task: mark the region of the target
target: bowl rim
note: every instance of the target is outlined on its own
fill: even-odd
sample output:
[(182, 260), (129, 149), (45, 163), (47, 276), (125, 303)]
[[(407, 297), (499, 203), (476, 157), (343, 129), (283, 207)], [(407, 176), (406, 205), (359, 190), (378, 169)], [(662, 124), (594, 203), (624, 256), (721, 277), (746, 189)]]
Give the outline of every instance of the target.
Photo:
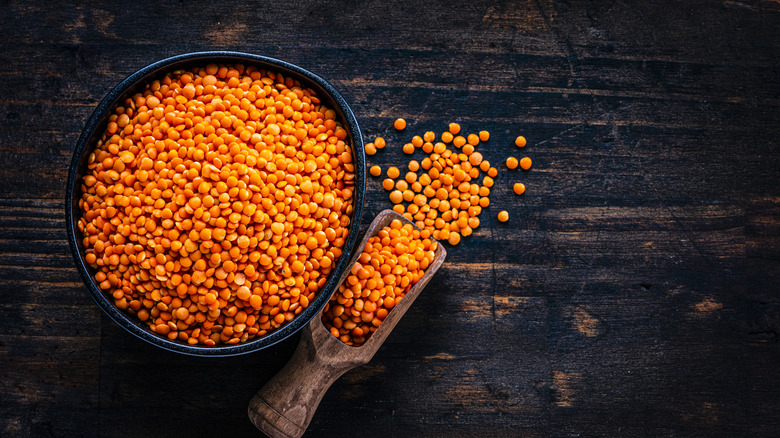
[[(87, 120), (78, 140), (70, 162), (65, 201), (66, 231), (72, 255), (79, 273), (91, 296), (105, 314), (130, 333), (147, 342), (172, 352), (201, 357), (222, 357), (239, 355), (265, 349), (295, 334), (320, 312), (337, 288), (340, 277), (345, 272), (358, 238), (365, 200), (366, 184), (365, 157), (361, 132), (354, 114), (344, 98), (331, 84), (321, 77), (297, 65), (271, 57), (249, 53), (233, 51), (203, 51), (180, 54), (159, 60), (143, 67), (128, 76), (111, 89), (100, 102)], [(343, 252), (325, 284), (307, 308), (287, 324), (267, 335), (241, 344), (208, 347), (185, 344), (165, 338), (152, 332), (140, 322), (133, 322), (130, 315), (118, 309), (97, 286), (91, 274), (92, 268), (86, 264), (81, 246), (81, 232), (75, 227), (81, 214), (77, 203), (80, 196), (80, 171), (95, 143), (100, 136), (112, 109), (123, 99), (152, 79), (178, 69), (210, 62), (254, 65), (292, 77), (305, 85), (314, 89), (322, 101), (337, 113), (338, 119), (344, 123), (353, 151), (353, 162), (355, 166), (355, 183), (353, 195), (353, 209), (347, 241), (342, 248)]]

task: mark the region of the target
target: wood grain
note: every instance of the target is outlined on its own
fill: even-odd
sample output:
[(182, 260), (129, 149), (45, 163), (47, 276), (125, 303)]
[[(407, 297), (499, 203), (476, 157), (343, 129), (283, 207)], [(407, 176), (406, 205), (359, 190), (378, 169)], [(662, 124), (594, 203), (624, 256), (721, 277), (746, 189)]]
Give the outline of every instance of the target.
[[(500, 171), (480, 228), (448, 253), (447, 261), (368, 365), (355, 369), (331, 386), (310, 426), (309, 436), (773, 436), (780, 427), (780, 298), (780, 75), (780, 7), (776, 1), (620, 2), (521, 1), (419, 2), (298, 2), (294, 8), (271, 3), (178, 2), (166, 1), (130, 3), (11, 1), (0, 14), (0, 259), (0, 436), (251, 436), (257, 432), (246, 418), (246, 402), (291, 358), (298, 336), (258, 353), (236, 358), (192, 358), (161, 351), (132, 337), (101, 314), (79, 281), (65, 238), (63, 205), (68, 162), (85, 120), (109, 89), (138, 68), (166, 56), (196, 50), (231, 49), (263, 54), (298, 64), (331, 81), (354, 109), (367, 141), (382, 134), (390, 146), (368, 160), (385, 168), (409, 161), (398, 149), (412, 136), (457, 120), (467, 132), (489, 129), (492, 139), (478, 148), (488, 160), (499, 166), (508, 155), (532, 157), (535, 166), (528, 172)], [(369, 178), (365, 219), (390, 206), (378, 179)], [(511, 141), (522, 133), (530, 145), (519, 151)], [(409, 122), (400, 134), (390, 126), (398, 116)], [(510, 191), (518, 180), (528, 188), (521, 198)], [(495, 213), (506, 209), (512, 220), (499, 224)]]

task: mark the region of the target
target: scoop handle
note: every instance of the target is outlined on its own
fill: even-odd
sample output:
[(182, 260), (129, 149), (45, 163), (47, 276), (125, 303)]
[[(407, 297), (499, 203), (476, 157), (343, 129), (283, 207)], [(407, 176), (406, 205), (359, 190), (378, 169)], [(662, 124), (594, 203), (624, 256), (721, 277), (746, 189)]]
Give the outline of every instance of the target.
[[(318, 327), (311, 323), (304, 327), (298, 347), (287, 364), (253, 396), (248, 405), (249, 418), (258, 429), (273, 438), (285, 438), (300, 437), (306, 430), (322, 398), (329, 388), (342, 374), (365, 362), (345, 359), (342, 350), (345, 346), (327, 332), (320, 322)], [(313, 322), (319, 322), (316, 317)]]

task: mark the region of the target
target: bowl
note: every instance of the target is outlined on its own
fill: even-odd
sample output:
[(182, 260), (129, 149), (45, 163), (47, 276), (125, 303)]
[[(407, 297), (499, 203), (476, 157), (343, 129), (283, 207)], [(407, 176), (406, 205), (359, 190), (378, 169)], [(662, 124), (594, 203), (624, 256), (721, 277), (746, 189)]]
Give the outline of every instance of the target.
[[(303, 68), (287, 62), (254, 54), (226, 51), (210, 51), (183, 54), (160, 60), (140, 69), (123, 80), (107, 94), (88, 119), (76, 146), (71, 162), (66, 190), (66, 230), (72, 254), (79, 272), (92, 298), (109, 317), (126, 330), (145, 341), (169, 351), (196, 356), (232, 356), (260, 350), (282, 341), (297, 332), (319, 313), (338, 286), (341, 275), (347, 270), (358, 235), (365, 197), (366, 183), (365, 158), (361, 133), (356, 119), (348, 104), (332, 85), (322, 78)], [(94, 279), (95, 271), (85, 260), (85, 253), (82, 243), (83, 237), (77, 225), (82, 213), (78, 204), (81, 194), (81, 182), (86, 170), (88, 156), (92, 152), (107, 126), (109, 117), (116, 106), (150, 82), (176, 70), (197, 66), (204, 66), (209, 63), (244, 64), (278, 72), (295, 79), (315, 91), (323, 103), (336, 112), (337, 119), (348, 133), (347, 143), (352, 149), (355, 168), (355, 181), (353, 197), (353, 209), (347, 240), (342, 248), (343, 252), (325, 284), (308, 307), (287, 324), (264, 336), (240, 344), (211, 346), (194, 346), (183, 342), (170, 340), (153, 332), (133, 315), (117, 308), (107, 294), (101, 291)]]

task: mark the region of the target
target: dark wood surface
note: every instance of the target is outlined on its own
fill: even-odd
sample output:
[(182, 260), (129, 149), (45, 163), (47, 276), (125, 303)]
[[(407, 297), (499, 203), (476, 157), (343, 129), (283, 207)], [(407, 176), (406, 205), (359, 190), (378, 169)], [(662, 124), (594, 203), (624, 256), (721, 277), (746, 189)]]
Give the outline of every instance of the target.
[[(384, 134), (392, 146), (368, 161), (384, 166), (406, 162), (398, 149), (412, 135), (457, 121), (469, 132), (487, 128), (493, 136), (480, 150), (494, 164), (519, 151), (511, 143), (516, 135), (528, 137), (531, 172), (500, 172), (479, 230), (450, 251), (446, 262), (369, 364), (351, 371), (331, 386), (311, 424), (308, 436), (774, 436), (780, 428), (780, 296), (780, 5), (777, 1), (531, 2), (309, 2), (152, 2), (47, 2), (32, 0), (5, 3), (0, 19), (0, 436), (251, 436), (256, 433), (245, 412), (248, 401), (286, 362), (298, 342), (297, 336), (262, 352), (226, 359), (183, 357), (137, 340), (101, 314), (80, 281), (66, 241), (63, 205), (68, 164), (78, 135), (91, 111), (110, 88), (140, 67), (166, 56), (196, 50), (233, 49), (277, 57), (306, 67), (333, 83), (351, 104), (367, 139)], [(389, 204), (378, 179), (370, 179), (364, 225)], [(406, 117), (410, 126), (400, 135), (390, 128), (395, 117)], [(521, 198), (510, 192), (513, 181), (524, 181), (529, 191)], [(494, 217), (503, 208), (512, 216), (504, 225)]]

